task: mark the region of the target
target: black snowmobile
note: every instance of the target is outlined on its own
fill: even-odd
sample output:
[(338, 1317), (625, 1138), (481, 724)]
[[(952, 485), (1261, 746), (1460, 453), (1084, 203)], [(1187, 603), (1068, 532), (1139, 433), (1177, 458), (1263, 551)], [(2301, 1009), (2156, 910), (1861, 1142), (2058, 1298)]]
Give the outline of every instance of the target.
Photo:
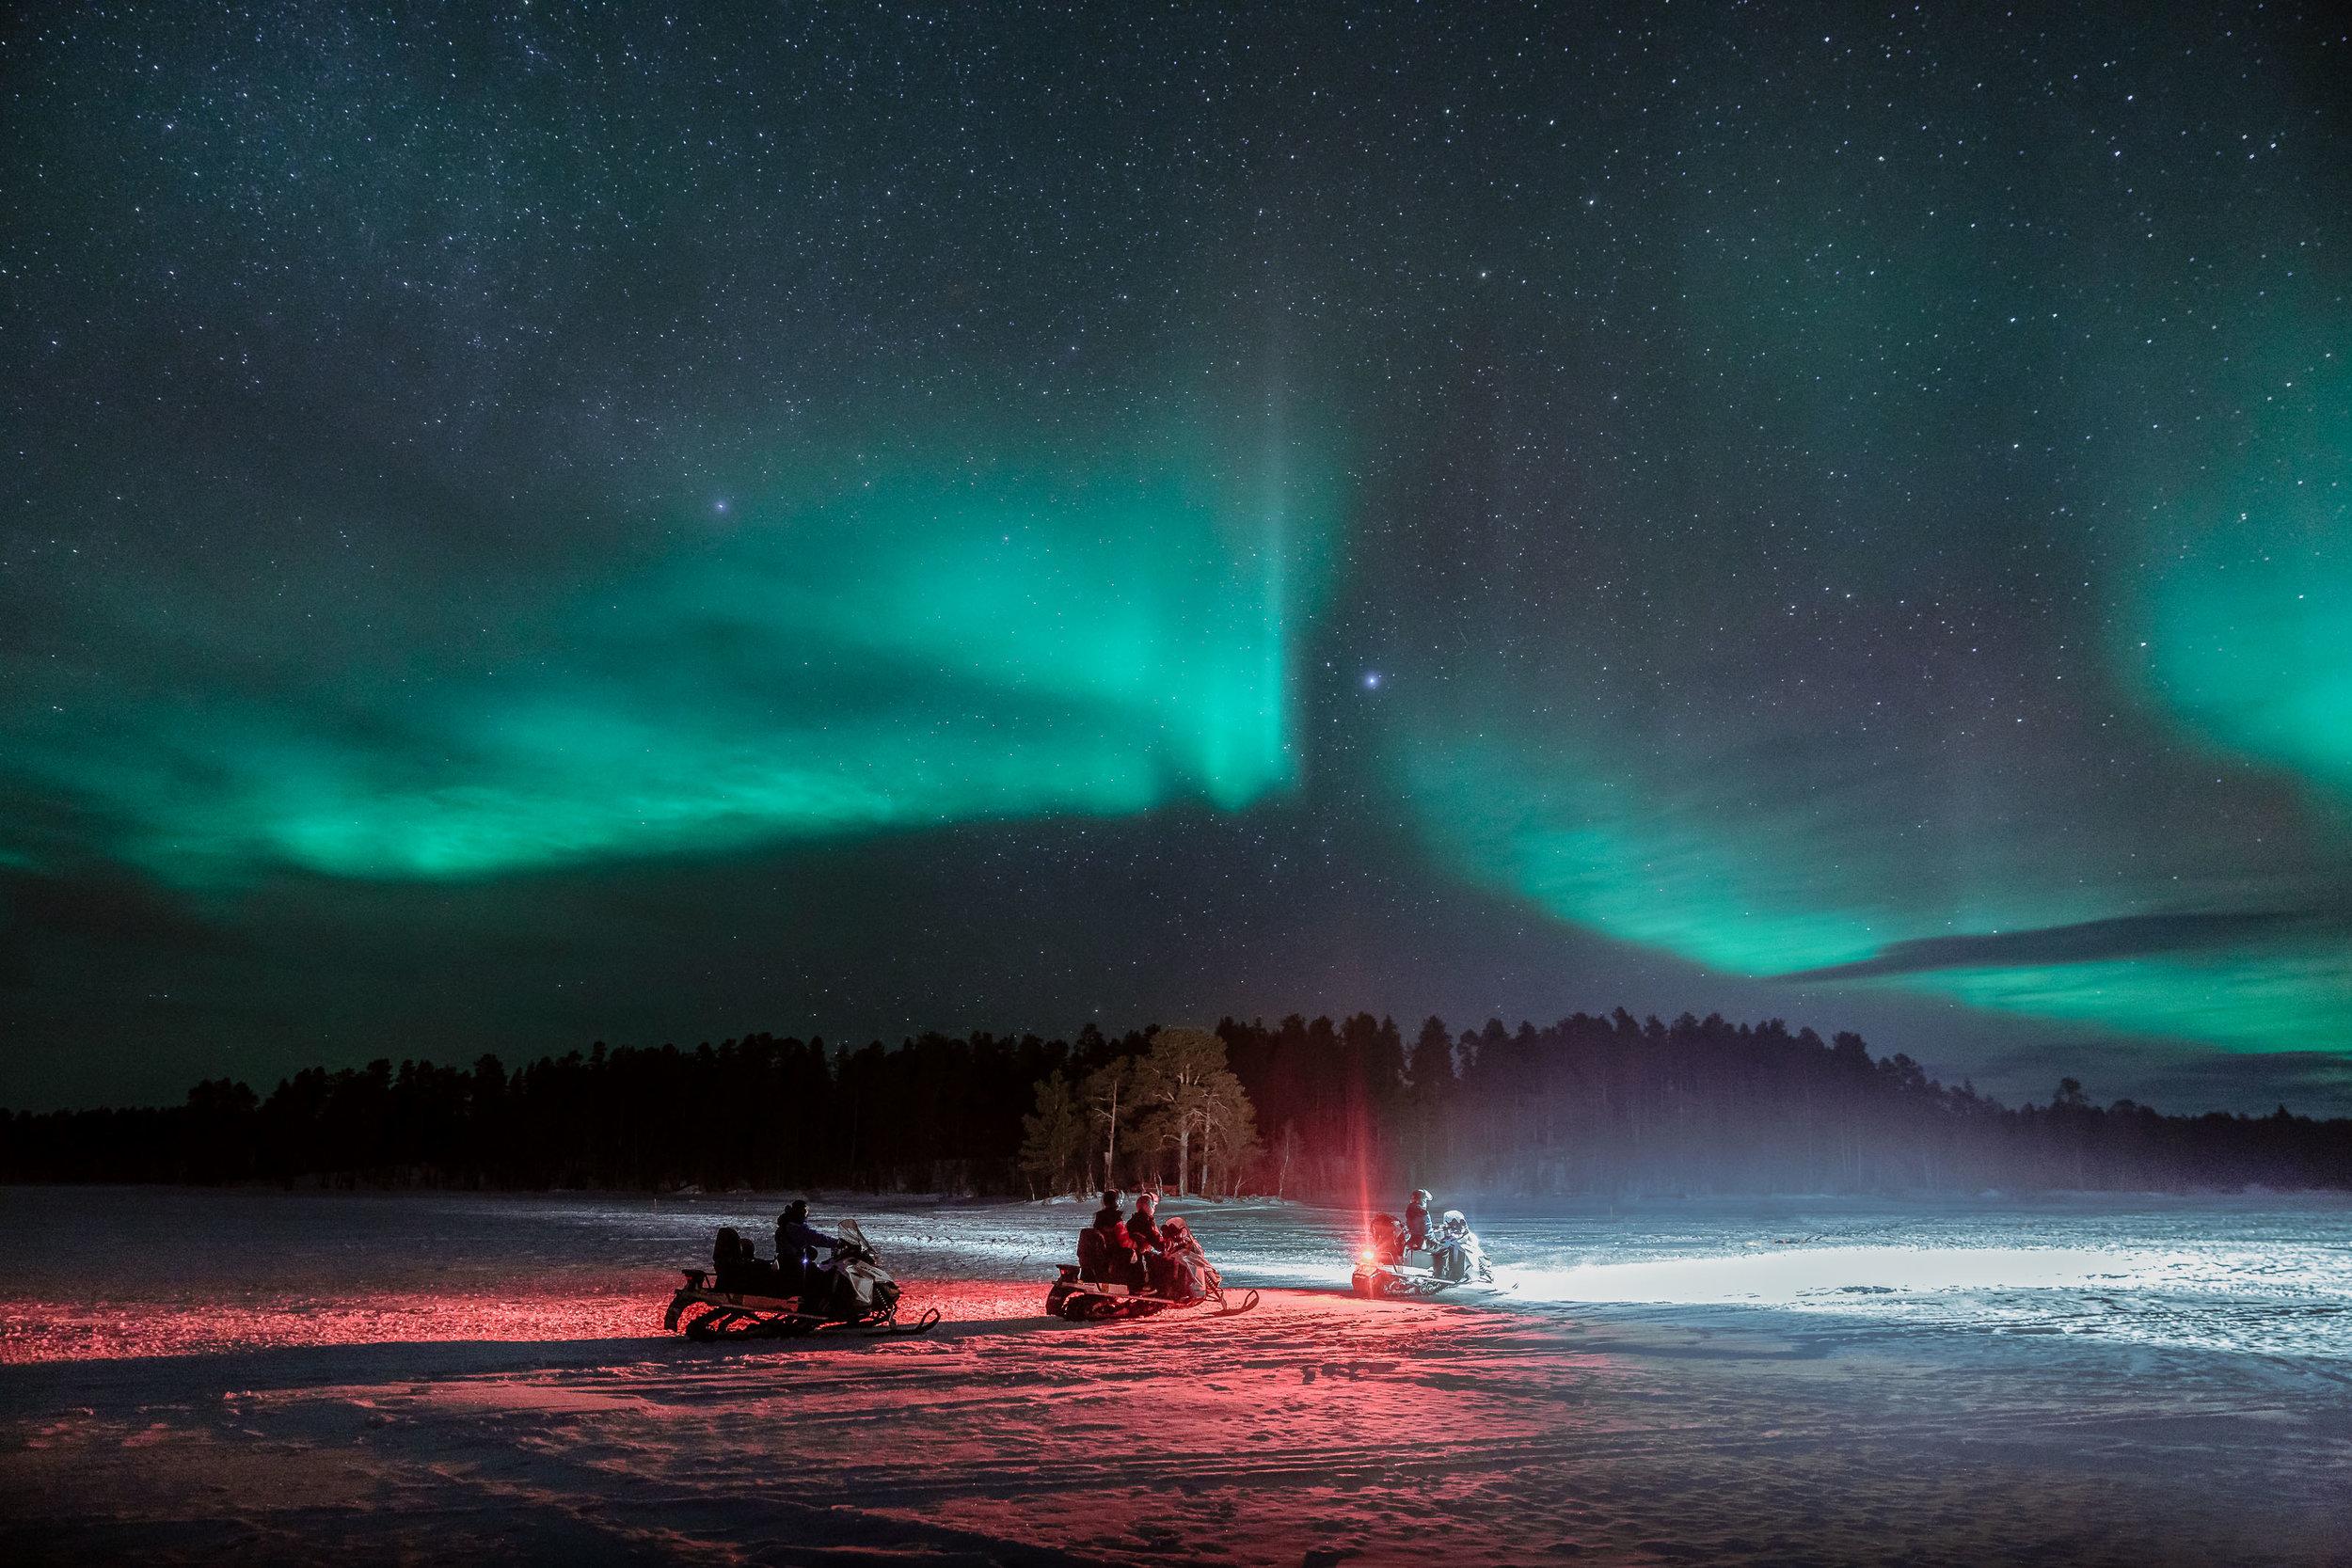
[[(1195, 1251), (1189, 1271), (1177, 1267), (1161, 1267), (1155, 1282), (1152, 1270), (1132, 1253), (1117, 1260), (1103, 1255), (1102, 1232), (1091, 1229), (1080, 1233), (1078, 1262), (1058, 1265), (1058, 1277), (1049, 1290), (1045, 1307), (1046, 1315), (1082, 1323), (1149, 1317), (1169, 1310), (1214, 1305), (1217, 1316), (1235, 1316), (1258, 1306), (1259, 1292), (1254, 1290), (1229, 1295), (1216, 1270)], [(1181, 1220), (1170, 1227), (1184, 1235)]]
[(686, 1283), (673, 1295), (664, 1316), (664, 1328), (699, 1341), (770, 1337), (795, 1337), (847, 1329), (866, 1336), (920, 1334), (941, 1320), (937, 1309), (929, 1309), (912, 1323), (898, 1322), (900, 1289), (880, 1265), (878, 1257), (853, 1218), (838, 1224), (840, 1243), (829, 1266), (809, 1268), (797, 1291), (787, 1291), (771, 1265), (757, 1265), (757, 1272), (682, 1270)]

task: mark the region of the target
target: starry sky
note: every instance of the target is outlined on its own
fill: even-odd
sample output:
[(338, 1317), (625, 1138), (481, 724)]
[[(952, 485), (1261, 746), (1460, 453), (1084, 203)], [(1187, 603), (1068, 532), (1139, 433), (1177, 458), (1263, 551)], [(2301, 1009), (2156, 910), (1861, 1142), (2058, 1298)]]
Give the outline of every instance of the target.
[(2352, 43), (2327, 8), (1158, 7), (25, 7), (0, 35), (0, 1104), (170, 1100), (199, 1077), (728, 1035), (1069, 1029), (1362, 1008), (1470, 1024), (1623, 1006), (1846, 1027), (1999, 1095), (2045, 1097), (2058, 1075), (2169, 1107), (2352, 1111)]

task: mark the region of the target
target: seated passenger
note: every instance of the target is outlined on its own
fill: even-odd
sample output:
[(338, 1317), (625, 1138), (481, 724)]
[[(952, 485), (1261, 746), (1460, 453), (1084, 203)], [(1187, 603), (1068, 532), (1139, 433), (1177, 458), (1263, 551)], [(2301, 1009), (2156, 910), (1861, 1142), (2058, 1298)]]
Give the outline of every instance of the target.
[(713, 1248), (714, 1289), (725, 1293), (770, 1295), (778, 1292), (779, 1283), (774, 1266), (758, 1259), (754, 1244), (732, 1227), (721, 1227)]
[(1101, 1203), (1090, 1223), (1098, 1224), (1106, 1216), (1117, 1219), (1120, 1215), (1120, 1191), (1116, 1189), (1104, 1189), (1101, 1194)]
[(1466, 1218), (1458, 1209), (1445, 1212), (1433, 1242), (1432, 1269), (1437, 1277), (1457, 1283), (1474, 1278), (1490, 1282), (1493, 1276), (1478, 1238), (1468, 1227)]
[(1091, 1283), (1130, 1283), (1135, 1267), (1136, 1252), (1125, 1226), (1114, 1210), (1098, 1213), (1089, 1227), (1079, 1234), (1078, 1250), (1081, 1281)]
[(1163, 1232), (1156, 1217), (1156, 1196), (1150, 1193), (1138, 1195), (1134, 1213), (1126, 1222), (1127, 1234), (1136, 1255), (1130, 1281), (1136, 1289), (1149, 1287), (1148, 1259), (1161, 1248)]
[(1373, 1216), (1367, 1231), (1367, 1246), (1376, 1265), (1392, 1267), (1400, 1262), (1406, 1247), (1406, 1234), (1405, 1227), (1393, 1215), (1383, 1213)]
[(1182, 1305), (1205, 1299), (1218, 1282), (1215, 1270), (1206, 1263), (1205, 1255), (1182, 1217), (1171, 1218), (1162, 1230), (1163, 1243), (1154, 1286), (1157, 1292)]

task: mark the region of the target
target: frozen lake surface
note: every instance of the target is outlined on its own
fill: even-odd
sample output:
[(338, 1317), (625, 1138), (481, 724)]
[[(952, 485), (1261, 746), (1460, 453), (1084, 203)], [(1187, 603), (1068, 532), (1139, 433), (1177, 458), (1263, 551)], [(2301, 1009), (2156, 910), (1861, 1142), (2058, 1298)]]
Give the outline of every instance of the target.
[(875, 1553), (957, 1561), (1321, 1560), (1417, 1560), (1441, 1520), (1452, 1563), (1585, 1557), (1653, 1561), (2352, 1560), (2352, 1201), (2143, 1197), (1900, 1206), (1810, 1201), (1472, 1213), (1508, 1291), (1457, 1304), (1361, 1304), (1343, 1295), (1357, 1217), (1289, 1205), (1181, 1204), (1230, 1281), (1268, 1291), (1248, 1317), (1081, 1327), (1041, 1318), (1042, 1292), (1088, 1206), (818, 1200), (818, 1220), (855, 1212), (916, 1306), (938, 1305), (949, 1321), (922, 1340), (699, 1347), (657, 1332), (676, 1268), (700, 1264), (721, 1223), (764, 1234), (781, 1202), (771, 1194), (675, 1197), (0, 1189), (0, 1558), (403, 1561), (421, 1555), (814, 1560)]
[[(1894, 1326), (1996, 1334), (2083, 1336), (2123, 1343), (2337, 1361), (2352, 1356), (2352, 1199), (2137, 1197), (1941, 1206), (1788, 1201), (1473, 1216), (1508, 1292), (1488, 1301), (1544, 1312), (1749, 1307)], [(0, 1361), (189, 1349), (379, 1337), (403, 1325), (374, 1318), (419, 1295), (434, 1304), (429, 1336), (524, 1334), (629, 1332), (680, 1268), (703, 1263), (716, 1226), (734, 1223), (764, 1242), (782, 1198), (770, 1195), (651, 1198), (15, 1188), (0, 1197)], [(1089, 1207), (1071, 1203), (995, 1205), (842, 1198), (819, 1204), (818, 1216), (855, 1213), (904, 1280), (1049, 1280)], [(1358, 1220), (1345, 1212), (1289, 1205), (1177, 1202), (1232, 1282), (1255, 1286), (1344, 1289)], [(518, 1280), (563, 1301), (515, 1302)]]

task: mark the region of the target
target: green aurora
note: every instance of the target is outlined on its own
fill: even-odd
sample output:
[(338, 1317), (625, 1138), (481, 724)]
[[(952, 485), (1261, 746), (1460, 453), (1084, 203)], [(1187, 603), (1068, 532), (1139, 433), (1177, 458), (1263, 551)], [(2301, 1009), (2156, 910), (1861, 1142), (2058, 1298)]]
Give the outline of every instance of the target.
[[(1453, 747), (1423, 737), (1406, 771), (1421, 821), (1446, 863), (1557, 917), (1731, 974), (1763, 978), (1857, 962), (1901, 942), (1957, 933), (1982, 934), (2094, 922), (2114, 911), (2059, 867), (1984, 864), (1939, 876), (1932, 844), (1894, 839), (1876, 851), (1855, 844), (1838, 812), (1763, 808), (1739, 791), (1678, 786), (1662, 777), (1614, 780), (1479, 741)], [(2257, 948), (2032, 965), (2001, 960), (1842, 984), (1893, 985), (1983, 1008), (2250, 1052), (2328, 1048), (2352, 1033), (2352, 981), (2341, 924), (2266, 937)]]
[(954, 466), (845, 458), (826, 484), (773, 486), (668, 529), (677, 545), (546, 605), (518, 610), (503, 671), (400, 647), (392, 659), (352, 659), (300, 705), (233, 684), (181, 689), (121, 711), (103, 729), (61, 721), (17, 752), (16, 763), (127, 825), (121, 853), (185, 885), (232, 885), (280, 864), (342, 878), (470, 878), (611, 858), (704, 853), (774, 842), (1004, 816), (1136, 814), (1186, 798), (1234, 810), (1295, 780), (1291, 649), (1322, 594), (1332, 501), (1318, 470), (1268, 443), (1220, 460), (1198, 434), (1104, 457), (1001, 461), (989, 452)]
[[(2352, 374), (2328, 353), (2314, 365), (2308, 351), (2297, 358), (2279, 356), (2271, 386), (2246, 399), (2254, 407), (2240, 443), (2218, 467), (2223, 479), (2162, 510), (2169, 527), (2138, 618), (2124, 624), (2138, 636), (2118, 655), (2146, 684), (2150, 701), (2217, 748), (2264, 760), (2343, 801), (2352, 801)], [(2328, 342), (2344, 336), (2315, 323), (2309, 340)]]
[(1608, 25), (1483, 8), (1319, 18), (1198, 8), (1090, 19), (818, 9), (314, 16), (263, 28), (202, 10), (94, 15), (25, 30), (0, 252), (9, 461), (0, 512), (0, 1036), (31, 1042), (0, 1098), (176, 1092), (202, 1073), (770, 1028), (886, 1034), (1368, 1007), (1411, 1017), (1708, 1009), (1848, 1028), (2010, 1095), (2046, 1093), (2053, 1066), (2172, 1104), (2352, 1101), (2352, 187), (2338, 40), (2316, 12), (2121, 30), (2090, 14), (1983, 28), (1922, 14), (1722, 17), (1675, 6)]

